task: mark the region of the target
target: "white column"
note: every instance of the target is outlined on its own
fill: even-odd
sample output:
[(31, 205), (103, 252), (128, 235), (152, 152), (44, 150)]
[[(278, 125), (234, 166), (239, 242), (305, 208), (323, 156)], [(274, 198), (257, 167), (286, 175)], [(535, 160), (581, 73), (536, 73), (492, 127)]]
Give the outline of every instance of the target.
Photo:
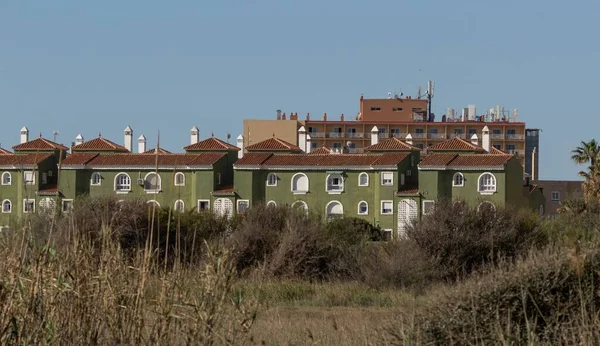
[(474, 145), (478, 146), (479, 144), (478, 136), (475, 134), (474, 133), (471, 137), (471, 143)]
[(298, 145), (302, 150), (302, 151), (306, 152), (307, 148), (306, 147), (306, 130), (304, 126), (301, 126), (298, 131)]
[(27, 127), (23, 127), (20, 131), (20, 144), (25, 143), (29, 141), (29, 129), (28, 131)]
[(377, 127), (378, 126), (374, 126), (371, 131), (371, 145), (374, 145), (378, 143), (379, 139), (379, 131)]
[(410, 145), (413, 145), (412, 135), (409, 132), (405, 138), (405, 142)]
[(133, 131), (129, 125), (128, 125), (124, 131), (124, 146), (128, 151), (132, 152), (133, 140)]
[(244, 154), (244, 137), (240, 134), (237, 138), (237, 145), (239, 149), (240, 147), (240, 151), (238, 151), (238, 158), (242, 158)]
[(487, 125), (482, 129), (482, 147), (488, 152), (490, 152), (491, 146), (491, 142), (489, 130), (489, 129)]
[(306, 152), (307, 154), (311, 152), (312, 148), (312, 143), (311, 145), (312, 140), (310, 134), (306, 134)]
[(199, 130), (195, 125), (190, 131), (190, 144), (194, 144), (199, 142)]
[(139, 153), (143, 153), (146, 152), (146, 138), (142, 133), (138, 139), (138, 151)]
[(78, 145), (79, 145), (84, 143), (84, 139), (82, 135), (80, 134), (78, 134), (76, 138), (75, 144)]

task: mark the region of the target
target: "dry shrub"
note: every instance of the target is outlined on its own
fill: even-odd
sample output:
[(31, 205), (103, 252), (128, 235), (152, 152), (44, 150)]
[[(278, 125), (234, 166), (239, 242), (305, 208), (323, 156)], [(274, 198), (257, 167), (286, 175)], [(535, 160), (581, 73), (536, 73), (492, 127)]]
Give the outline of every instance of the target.
[(581, 199), (570, 199), (562, 202), (557, 217), (546, 221), (544, 226), (551, 241), (557, 244), (563, 244), (574, 245), (578, 242), (598, 242), (600, 234), (600, 203), (596, 202), (590, 202), (586, 203)]
[(409, 226), (407, 232), (408, 239), (412, 240), (425, 254), (436, 261), (446, 279), (452, 279), (467, 275), (473, 270), (487, 263), (493, 263), (499, 256), (507, 259), (526, 254), (530, 249), (542, 247), (547, 243), (547, 238), (541, 226), (540, 218), (535, 214), (525, 209), (520, 210), (499, 208), (495, 210), (482, 208), (482, 210), (470, 207), (465, 203), (459, 203), (447, 201), (440, 201), (433, 213), (424, 217), (420, 222), (416, 222)]
[[(403, 317), (401, 321), (387, 330), (401, 342), (445, 345), (450, 344), (532, 344), (536, 343), (561, 344), (596, 344), (600, 337), (598, 330), (600, 305), (600, 297), (597, 293), (600, 282), (600, 249), (591, 248), (581, 252), (559, 249), (547, 249), (515, 263), (504, 263), (501, 267), (482, 274), (477, 274), (460, 284), (444, 286), (429, 295), (429, 302), (414, 316)], [(401, 333), (398, 325), (408, 325), (413, 318), (413, 328), (404, 328)]]

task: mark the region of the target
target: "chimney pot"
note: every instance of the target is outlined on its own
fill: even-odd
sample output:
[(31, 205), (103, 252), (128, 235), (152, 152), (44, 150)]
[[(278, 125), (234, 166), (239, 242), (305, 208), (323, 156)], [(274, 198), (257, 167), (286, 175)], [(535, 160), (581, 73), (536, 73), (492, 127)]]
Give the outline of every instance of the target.
[(307, 113), (306, 115), (306, 119), (307, 121), (310, 120), (310, 113)]
[(282, 119), (281, 117), (282, 120), (286, 120), (286, 114), (285, 111), (282, 115)]
[(340, 116), (341, 121), (344, 121), (344, 114), (341, 114), (341, 118)]
[(323, 115), (323, 121), (327, 121), (327, 115), (325, 112)]

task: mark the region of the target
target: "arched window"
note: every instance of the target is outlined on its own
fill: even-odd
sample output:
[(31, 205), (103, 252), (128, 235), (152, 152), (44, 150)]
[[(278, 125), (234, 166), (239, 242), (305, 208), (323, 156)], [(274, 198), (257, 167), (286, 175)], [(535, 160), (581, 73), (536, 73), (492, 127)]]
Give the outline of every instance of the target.
[(496, 209), (495, 205), (492, 202), (488, 201), (484, 201), (480, 203), (477, 209), (478, 212), (487, 213), (495, 213)]
[(144, 179), (144, 188), (146, 193), (159, 193), (161, 190), (161, 178), (157, 173), (151, 172), (146, 175)]
[(330, 193), (336, 193), (338, 194), (344, 191), (344, 180), (342, 175), (340, 174), (328, 174), (326, 180), (326, 191)]
[(304, 201), (298, 200), (299, 201), (295, 201), (291, 206), (293, 208), (297, 210), (301, 210), (305, 212), (306, 215), (308, 215), (308, 207), (306, 203)]
[(462, 173), (458, 172), (454, 174), (452, 182), (452, 186), (459, 187), (465, 186), (464, 185), (464, 177)]
[(267, 186), (277, 186), (278, 178), (276, 174), (274, 173), (269, 173), (267, 176)]
[(269, 208), (273, 208), (277, 207), (277, 206), (276, 202), (271, 200), (272, 201), (268, 201), (266, 205), (268, 209)]
[(494, 175), (490, 173), (486, 172), (481, 175), (478, 180), (478, 191), (483, 194), (491, 194), (495, 192), (496, 190), (496, 179)]
[(180, 172), (178, 172), (175, 174), (174, 181), (174, 185), (177, 186), (185, 186), (185, 177), (184, 173)]
[(2, 202), (2, 213), (11, 213), (12, 211), (12, 205), (11, 201), (7, 199)]
[(368, 213), (368, 204), (366, 201), (362, 201), (358, 203), (358, 214), (361, 215), (367, 215)]
[(544, 216), (544, 205), (542, 205), (544, 204), (540, 205), (539, 210), (540, 216)]
[(233, 203), (230, 199), (226, 198), (218, 198), (214, 201), (213, 205), (213, 209), (216, 214), (222, 216), (226, 216), (230, 217), (232, 215), (233, 207)]
[(2, 185), (11, 185), (12, 183), (12, 177), (10, 172), (3, 172), (1, 180), (2, 181)]
[(330, 219), (336, 217), (342, 217), (343, 215), (343, 206), (340, 202), (336, 201), (330, 201), (326, 206), (326, 211), (327, 219)]
[(183, 200), (177, 200), (174, 205), (174, 211), (179, 212), (184, 212), (184, 208), (185, 209)]
[(296, 194), (304, 194), (308, 192), (309, 188), (309, 180), (307, 176), (303, 173), (296, 173), (292, 178), (292, 192)]
[(359, 174), (359, 181), (358, 185), (361, 186), (369, 186), (369, 177), (367, 173), (365, 172), (363, 172)]
[(127, 192), (131, 191), (131, 179), (128, 174), (124, 173), (119, 173), (115, 178), (115, 191), (118, 192)]
[(91, 179), (90, 184), (93, 186), (97, 186), (101, 185), (102, 179), (102, 178), (99, 172), (94, 172), (91, 177)]
[(157, 209), (161, 207), (159, 203), (157, 201), (153, 200), (148, 200), (150, 201), (147, 201), (148, 206), (150, 207), (155, 206)]

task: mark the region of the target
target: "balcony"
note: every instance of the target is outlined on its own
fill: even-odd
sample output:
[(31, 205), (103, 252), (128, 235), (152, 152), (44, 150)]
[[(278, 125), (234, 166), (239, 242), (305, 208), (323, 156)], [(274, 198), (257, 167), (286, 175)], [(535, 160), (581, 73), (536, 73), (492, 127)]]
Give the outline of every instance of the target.
[(407, 134), (405, 133), (391, 133), (391, 136), (395, 138), (403, 139), (405, 138)]
[(386, 133), (379, 133), (379, 138), (381, 139), (385, 139), (389, 138), (389, 135)]
[(346, 134), (346, 138), (365, 138), (364, 133), (360, 132), (347, 132)]
[(344, 133), (338, 132), (330, 132), (327, 137), (330, 138), (342, 138), (344, 137)]
[(494, 140), (501, 140), (503, 139), (503, 135), (501, 134), (491, 134), (491, 139)]
[(364, 152), (364, 149), (362, 148), (348, 148), (347, 151), (348, 153), (353, 154), (360, 154)]
[(516, 156), (520, 157), (524, 155), (524, 150), (510, 149), (512, 150), (507, 150), (505, 151), (509, 154), (512, 154)]
[(466, 139), (466, 135), (462, 133), (454, 133), (452, 134), (448, 134), (447, 138), (450, 139), (457, 137), (462, 139)]
[(430, 139), (438, 140), (442, 140), (446, 138), (446, 136), (445, 134), (435, 133), (430, 133), (428, 137)]
[(311, 137), (312, 138), (325, 138), (325, 133), (323, 132), (308, 132), (308, 133)]
[(525, 138), (526, 137), (522, 134), (506, 134), (505, 140), (524, 140)]
[(426, 139), (426, 134), (424, 133), (414, 133), (416, 134), (411, 134), (412, 138), (415, 139)]

